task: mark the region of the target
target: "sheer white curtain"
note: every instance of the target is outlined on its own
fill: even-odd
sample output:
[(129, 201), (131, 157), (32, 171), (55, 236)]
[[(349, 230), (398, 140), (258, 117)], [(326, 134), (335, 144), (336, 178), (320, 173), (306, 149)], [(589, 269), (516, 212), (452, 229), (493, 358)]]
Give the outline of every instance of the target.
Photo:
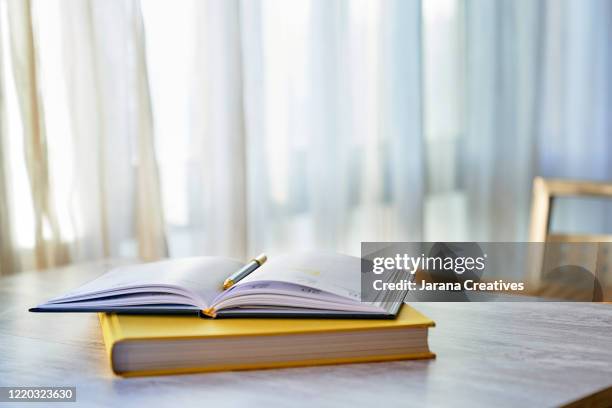
[[(60, 1), (54, 6), (42, 1), (34, 4), (44, 8), (40, 17), (56, 9), (60, 29), (58, 49), (63, 51), (61, 60), (48, 60), (61, 63), (57, 70), (58, 76), (47, 81), (64, 81), (66, 102), (65, 113), (58, 109), (54, 114), (58, 116), (64, 114), (67, 119), (67, 128), (58, 129), (54, 162), (70, 161), (70, 167), (62, 176), (68, 178), (70, 183), (61, 206), (67, 206), (74, 240), (73, 251), (77, 259), (129, 255), (137, 255), (144, 259), (154, 259), (167, 255), (160, 198), (157, 162), (154, 150), (153, 118), (151, 111), (143, 26), (139, 1), (112, 0), (103, 2), (95, 1), (66, 2)], [(50, 99), (49, 105), (59, 101)], [(70, 140), (62, 132), (71, 135)]]
[(476, 0), (468, 0), (465, 9), (466, 28), (465, 33), (466, 83), (465, 99), (465, 133), (460, 152), (461, 175), (458, 180), (465, 189), (467, 200), (467, 240), (519, 241), (526, 240), (529, 223), (529, 210), (531, 194), (531, 183), (537, 172), (538, 155), (537, 130), (540, 91), (539, 78), (543, 16), (542, 5), (532, 1), (493, 2)]
[[(422, 168), (419, 1), (295, 1), (265, 0), (256, 2), (183, 0), (171, 3), (150, 0), (112, 1), (2, 0), (3, 18), (13, 25), (2, 33), (16, 44), (9, 50), (3, 40), (3, 55), (14, 61), (14, 66), (3, 65), (10, 120), (5, 136), (15, 162), (7, 165), (8, 215), (1, 215), (18, 239), (3, 235), (2, 248), (25, 256), (44, 247), (69, 252), (71, 261), (118, 256), (139, 256), (145, 259), (172, 256), (215, 254), (245, 257), (265, 249), (269, 253), (294, 249), (319, 248), (359, 253), (361, 240), (418, 240), (421, 236), (422, 179), (416, 176)], [(41, 148), (39, 165), (24, 173), (19, 157), (32, 146)], [(45, 262), (21, 266), (51, 266), (61, 259)], [(22, 54), (29, 70), (19, 67)]]
[[(537, 152), (539, 160), (536, 169), (540, 174), (550, 177), (564, 177), (611, 182), (612, 175), (612, 2), (593, 0), (585, 2), (566, 0), (557, 2), (549, 0), (545, 3), (546, 9), (540, 75), (539, 119), (537, 123)], [(567, 199), (555, 208), (557, 217), (553, 218), (553, 228), (561, 231), (608, 234), (612, 233), (612, 206), (609, 200), (592, 200)]]
[[(425, 71), (435, 84), (425, 83), (427, 156), (426, 239), (439, 240), (448, 239), (486, 241), (527, 241), (532, 178), (536, 175), (606, 181), (612, 180), (612, 51), (609, 45), (612, 38), (612, 5), (609, 1), (589, 0), (533, 1), (440, 0), (425, 4)], [(596, 200), (568, 200), (555, 204), (552, 228), (569, 232), (608, 233), (612, 232), (612, 205)], [(446, 52), (431, 56), (437, 50)]]
[(156, 150), (160, 168), (162, 197), (166, 218), (166, 231), (171, 256), (207, 254), (227, 255), (241, 258), (247, 256), (247, 232), (246, 155), (246, 130), (244, 126), (243, 102), (240, 3), (236, 1), (219, 2), (181, 1), (171, 4), (148, 0), (142, 0), (147, 39), (147, 54), (155, 122)]
[[(270, 253), (314, 247), (358, 254), (360, 242), (370, 240), (526, 240), (531, 179), (536, 175), (611, 180), (612, 15), (610, 2), (595, 0), (576, 1), (398, 0), (376, 1), (278, 0), (240, 1), (78, 0), (0, 0), (1, 101), (0, 132), (0, 246), (2, 271), (103, 257), (134, 256), (150, 259), (166, 256), (217, 254), (244, 258), (264, 250)], [(568, 206), (558, 212), (564, 227), (585, 226), (584, 215), (599, 227), (612, 226), (602, 203), (594, 203), (584, 212)]]
[[(422, 179), (415, 177), (422, 165), (420, 129), (420, 9), (418, 1), (381, 3), (366, 1), (337, 2), (319, 1), (201, 2), (185, 1), (174, 4), (171, 10), (152, 0), (142, 1), (148, 45), (148, 60), (162, 189), (170, 254), (177, 255), (213, 253), (244, 257), (264, 250), (269, 253), (313, 248), (338, 250), (358, 254), (361, 240), (399, 239), (420, 239)], [(168, 25), (177, 28), (169, 33)]]
[(1, 220), (10, 233), (1, 237), (10, 247), (11, 269), (42, 268), (67, 262), (121, 256), (155, 259), (166, 255), (163, 214), (159, 197), (159, 186), (154, 144), (140, 5), (138, 1), (54, 1), (5, 0), (0, 3), (2, 35), (2, 106), (4, 118), (2, 140), (4, 157), (9, 159), (2, 162), (7, 197), (3, 197), (8, 218)]
[(247, 139), (248, 206), (248, 248), (254, 252), (265, 249), (324, 248), (359, 254), (361, 240), (419, 240), (421, 236), (421, 202), (423, 183), (421, 177), (422, 158), (420, 86), (420, 4), (416, 1), (371, 2), (367, 1), (333, 2), (317, 0), (292, 2), (267, 1), (243, 3), (243, 56)]

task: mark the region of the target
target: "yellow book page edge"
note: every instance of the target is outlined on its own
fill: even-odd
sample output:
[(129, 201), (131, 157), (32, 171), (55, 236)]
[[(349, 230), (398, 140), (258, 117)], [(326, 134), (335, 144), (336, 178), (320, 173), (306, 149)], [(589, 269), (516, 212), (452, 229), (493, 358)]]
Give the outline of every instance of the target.
[(113, 372), (117, 375), (124, 377), (135, 377), (165, 375), (174, 375), (231, 371), (242, 371), (268, 369), (289, 368), (313, 366), (348, 364), (367, 363), (383, 362), (405, 360), (419, 360), (432, 359), (436, 357), (435, 353), (430, 352), (422, 353), (405, 354), (388, 356), (377, 356), (342, 358), (337, 358), (310, 360), (282, 362), (276, 362), (252, 364), (234, 365), (225, 365), (202, 367), (195, 367), (166, 370), (137, 371), (129, 372), (117, 372), (111, 360), (111, 365)]

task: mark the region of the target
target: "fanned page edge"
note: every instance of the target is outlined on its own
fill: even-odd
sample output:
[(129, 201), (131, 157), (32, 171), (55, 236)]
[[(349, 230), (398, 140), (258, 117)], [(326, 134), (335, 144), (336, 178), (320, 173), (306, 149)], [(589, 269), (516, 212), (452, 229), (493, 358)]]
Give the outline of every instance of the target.
[[(230, 301), (240, 296), (234, 296), (241, 291), (226, 296), (222, 295), (216, 298), (210, 308), (202, 310), (202, 314), (209, 317), (216, 317), (220, 314), (235, 315), (243, 314), (251, 316), (282, 315), (293, 314), (297, 316), (320, 316), (324, 314), (341, 317), (349, 317), (356, 316), (360, 317), (385, 316), (394, 317), (399, 309), (398, 305), (387, 307), (381, 305), (341, 296), (324, 291), (316, 290), (321, 296), (299, 296), (301, 287), (306, 286), (282, 281), (260, 281), (269, 289), (270, 285), (279, 284), (285, 286), (285, 291), (278, 289), (276, 293), (267, 292), (263, 290), (259, 293), (250, 291), (246, 296), (268, 296), (273, 297), (282, 296), (316, 302), (308, 306), (301, 306), (289, 304), (283, 304), (271, 302), (266, 304), (250, 304), (246, 302), (240, 305), (223, 306), (219, 307), (223, 302)], [(316, 307), (316, 303), (327, 302), (330, 307)], [(258, 281), (251, 281), (242, 286), (258, 285)], [(296, 290), (287, 290), (287, 286)], [(334, 303), (336, 299), (340, 301)]]
[[(88, 285), (94, 284), (107, 275), (131, 268), (151, 268), (156, 269), (168, 265), (175, 267), (181, 267), (183, 263), (211, 261), (235, 263), (236, 268), (242, 266), (245, 262), (223, 257), (202, 256), (176, 259), (169, 259), (157, 262), (128, 265), (123, 265), (116, 267), (68, 292), (60, 296), (54, 297), (30, 309), (31, 312), (98, 312), (115, 311), (119, 307), (106, 305), (100, 306), (92, 305), (88, 308), (78, 307), (78, 302), (73, 303), (76, 308), (65, 307), (72, 302), (68, 300), (75, 295), (85, 302), (93, 303), (102, 297), (113, 296), (113, 292), (127, 292), (131, 294), (144, 294), (155, 291), (163, 287), (174, 287), (178, 289), (175, 294), (181, 295), (190, 302), (189, 306), (199, 310), (210, 305), (211, 297), (207, 298), (197, 291), (187, 285), (172, 285), (156, 284), (152, 282), (143, 283), (140, 287), (130, 285), (124, 286), (108, 287), (103, 290), (94, 290), (88, 293), (75, 294), (78, 290)], [(147, 305), (128, 305), (123, 307), (122, 312), (131, 313), (130, 309), (137, 313), (142, 313)], [(230, 271), (225, 269), (218, 277), (220, 282), (232, 273), (238, 269), (234, 268)], [(209, 291), (222, 292), (221, 283), (218, 289), (211, 287)]]

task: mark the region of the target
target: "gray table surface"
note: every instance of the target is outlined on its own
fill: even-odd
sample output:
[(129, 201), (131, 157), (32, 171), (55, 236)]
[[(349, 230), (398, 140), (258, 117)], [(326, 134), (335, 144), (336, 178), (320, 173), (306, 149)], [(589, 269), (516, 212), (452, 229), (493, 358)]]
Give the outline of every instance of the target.
[(113, 375), (106, 357), (96, 315), (90, 314), (36, 314), (27, 312), (27, 308), (66, 291), (102, 273), (117, 262), (106, 261), (47, 270), (27, 272), (0, 279), (0, 386), (73, 385), (77, 387), (77, 405), (108, 406), (180, 406), (216, 407), (235, 406), (317, 406), (397, 406), (494, 406), (499, 407), (558, 406), (577, 401), (580, 406), (598, 399), (600, 403), (612, 403), (612, 305), (567, 303), (414, 303), (414, 307), (435, 320), (437, 325), (430, 333), (430, 347), (438, 355), (435, 360), (360, 364), (124, 379)]

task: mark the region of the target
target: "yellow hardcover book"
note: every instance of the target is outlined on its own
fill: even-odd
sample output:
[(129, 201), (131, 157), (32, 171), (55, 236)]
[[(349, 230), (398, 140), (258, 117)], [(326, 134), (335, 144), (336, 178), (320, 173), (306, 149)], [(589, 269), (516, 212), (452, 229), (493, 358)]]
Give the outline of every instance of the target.
[(104, 340), (113, 371), (121, 376), (136, 376), (285, 367), (394, 360), (431, 358), (435, 356), (429, 349), (427, 340), (428, 328), (433, 327), (435, 322), (405, 304), (395, 319), (296, 319), (282, 318), (256, 319), (242, 318), (220, 319), (203, 319), (193, 316), (170, 316), (99, 314)]

